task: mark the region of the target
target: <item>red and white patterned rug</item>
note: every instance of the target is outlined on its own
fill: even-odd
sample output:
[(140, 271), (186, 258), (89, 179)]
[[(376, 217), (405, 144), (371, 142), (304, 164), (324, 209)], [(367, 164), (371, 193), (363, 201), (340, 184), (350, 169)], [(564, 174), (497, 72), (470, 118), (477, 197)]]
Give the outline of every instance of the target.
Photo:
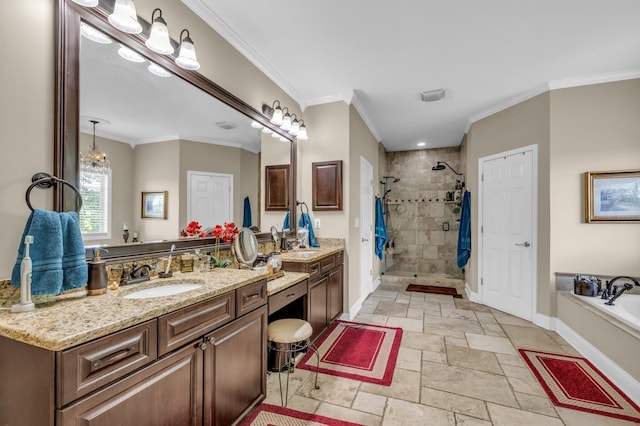
[(525, 349), (518, 349), (521, 355), (554, 404), (559, 406), (636, 422), (640, 422), (640, 408), (586, 359), (581, 357), (543, 352)]
[(362, 425), (308, 413), (263, 403), (254, 410), (248, 419), (242, 422), (240, 426), (335, 426), (362, 426)]
[[(402, 336), (402, 328), (397, 328), (343, 321), (336, 321), (332, 326), (320, 339), (318, 345), (320, 356), (320, 363), (319, 372), (387, 386), (391, 384)], [(313, 351), (309, 351), (299, 363), (298, 368), (315, 371), (317, 359)]]

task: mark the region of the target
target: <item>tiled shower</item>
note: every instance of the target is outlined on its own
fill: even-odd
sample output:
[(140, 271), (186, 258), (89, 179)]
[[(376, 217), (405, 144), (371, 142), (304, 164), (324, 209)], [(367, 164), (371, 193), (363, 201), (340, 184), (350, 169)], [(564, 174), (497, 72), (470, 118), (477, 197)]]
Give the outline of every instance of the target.
[[(394, 152), (387, 152), (381, 165), (381, 176), (393, 176), (401, 180), (395, 182), (391, 179), (387, 179), (386, 189), (390, 189), (385, 200), (385, 218), (389, 240), (383, 261), (383, 270), (386, 274), (415, 275), (430, 273), (445, 273), (462, 279), (463, 273), (456, 265), (456, 253), (460, 214), (460, 199), (448, 200), (446, 192), (452, 192), (455, 198), (456, 180), (464, 182), (464, 176), (459, 176), (449, 169), (433, 171), (432, 167), (439, 161), (445, 161), (458, 172), (463, 172), (461, 161), (461, 147)], [(380, 183), (379, 196), (384, 195), (384, 186)]]

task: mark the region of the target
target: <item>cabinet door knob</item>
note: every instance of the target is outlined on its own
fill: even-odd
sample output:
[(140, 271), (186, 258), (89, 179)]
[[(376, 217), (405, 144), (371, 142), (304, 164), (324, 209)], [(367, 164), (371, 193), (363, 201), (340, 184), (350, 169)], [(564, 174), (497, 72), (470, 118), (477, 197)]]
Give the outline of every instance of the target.
[(215, 339), (212, 335), (210, 338), (209, 336), (208, 342), (213, 345), (214, 343), (215, 345)]
[(206, 350), (207, 348), (207, 344), (205, 342), (201, 342), (199, 346), (202, 351)]

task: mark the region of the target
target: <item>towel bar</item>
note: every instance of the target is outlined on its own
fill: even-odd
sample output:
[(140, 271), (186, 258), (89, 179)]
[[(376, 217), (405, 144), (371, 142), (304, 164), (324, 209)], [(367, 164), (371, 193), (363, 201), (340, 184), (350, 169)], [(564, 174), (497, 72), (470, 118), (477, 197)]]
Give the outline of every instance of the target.
[(43, 188), (49, 188), (56, 184), (61, 183), (70, 187), (76, 195), (76, 212), (79, 212), (82, 207), (83, 202), (81, 194), (77, 188), (72, 184), (64, 180), (46, 173), (42, 172), (33, 175), (31, 180), (33, 182), (28, 188), (25, 194), (25, 201), (32, 212), (34, 209), (31, 204), (30, 199), (30, 192), (34, 187)]

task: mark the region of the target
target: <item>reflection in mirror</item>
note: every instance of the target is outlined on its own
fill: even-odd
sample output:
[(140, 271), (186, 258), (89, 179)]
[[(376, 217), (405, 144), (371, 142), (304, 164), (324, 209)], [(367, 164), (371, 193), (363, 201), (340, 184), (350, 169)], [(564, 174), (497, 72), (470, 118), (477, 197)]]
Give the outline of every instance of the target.
[(234, 244), (237, 259), (240, 263), (251, 266), (257, 258), (258, 254), (258, 243), (255, 234), (249, 228), (242, 228), (236, 238)]
[[(83, 154), (92, 141), (91, 120), (96, 121), (96, 143), (107, 156), (111, 165), (111, 195), (97, 209), (110, 209), (110, 214), (105, 215), (103, 232), (85, 236), (85, 244), (120, 244), (124, 242), (121, 229), (128, 228), (140, 242), (175, 239), (188, 223), (197, 220), (204, 230), (227, 221), (242, 224), (245, 196), (252, 207), (251, 224), (260, 226), (259, 202), (260, 154), (263, 144), (271, 151), (264, 157), (289, 160), (290, 144), (276, 140), (262, 142), (262, 131), (251, 126), (251, 119), (121, 44), (83, 21), (80, 46), (80, 149)], [(141, 193), (146, 191), (168, 191), (167, 220), (141, 218)], [(86, 177), (84, 167), (81, 171), (81, 187)]]

